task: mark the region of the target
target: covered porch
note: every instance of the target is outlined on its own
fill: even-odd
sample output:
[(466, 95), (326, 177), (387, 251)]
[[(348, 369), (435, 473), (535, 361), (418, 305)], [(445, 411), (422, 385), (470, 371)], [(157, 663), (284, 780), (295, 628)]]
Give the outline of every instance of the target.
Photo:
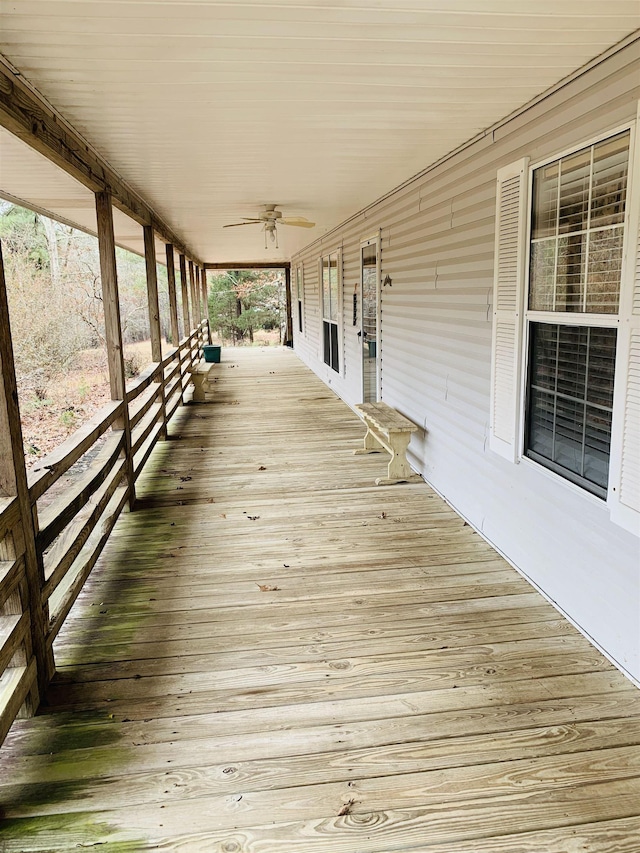
[(38, 717), (16, 722), (2, 748), (0, 848), (4, 851), (129, 850), (187, 850), (223, 853), (380, 853), (391, 850), (478, 853), (602, 850), (635, 853), (640, 832), (640, 706), (637, 689), (425, 484), (376, 487), (373, 480), (385, 470), (384, 456), (354, 456), (363, 434), (362, 422), (289, 349), (225, 349), (206, 403), (180, 406), (137, 481), (136, 511), (120, 515), (109, 541), (54, 644), (57, 672)]

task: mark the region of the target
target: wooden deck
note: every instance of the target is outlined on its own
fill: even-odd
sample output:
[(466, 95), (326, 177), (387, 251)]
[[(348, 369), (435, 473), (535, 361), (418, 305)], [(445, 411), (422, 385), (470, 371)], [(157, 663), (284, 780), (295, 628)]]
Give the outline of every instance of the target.
[(40, 717), (17, 723), (0, 753), (0, 851), (204, 851), (214, 853), (382, 853), (386, 851), (432, 851), (436, 853), (637, 853), (640, 849), (640, 693), (424, 484), (376, 487), (373, 480), (386, 471), (386, 456), (353, 456), (365, 432), (358, 418), (303, 366), (290, 350), (225, 350), (211, 402), (181, 408), (170, 426), (171, 440), (158, 446), (139, 484), (139, 509), (120, 518), (109, 544), (56, 644), (59, 672)]

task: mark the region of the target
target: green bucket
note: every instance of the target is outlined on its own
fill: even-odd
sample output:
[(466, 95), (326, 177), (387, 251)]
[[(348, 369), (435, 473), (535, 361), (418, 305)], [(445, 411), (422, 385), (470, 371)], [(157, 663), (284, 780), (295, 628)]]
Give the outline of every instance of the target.
[(221, 345), (204, 345), (203, 348), (204, 358), (205, 362), (212, 363), (220, 363), (221, 359)]

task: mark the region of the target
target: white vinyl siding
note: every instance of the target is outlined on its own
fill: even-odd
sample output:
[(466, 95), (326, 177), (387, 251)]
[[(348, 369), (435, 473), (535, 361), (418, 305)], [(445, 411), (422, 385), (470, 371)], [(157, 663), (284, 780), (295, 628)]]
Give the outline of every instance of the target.
[[(625, 514), (628, 507), (597, 498), (526, 458), (512, 465), (491, 449), (492, 387), (496, 173), (506, 165), (526, 156), (540, 164), (631, 124), (635, 117), (635, 101), (640, 95), (640, 51), (638, 44), (616, 55), (505, 124), (368, 207), (303, 250), (291, 263), (305, 263), (307, 339), (296, 341), (296, 354), (351, 406), (361, 401), (361, 348), (349, 309), (343, 325), (343, 376), (332, 371), (322, 362), (320, 302), (318, 276), (319, 258), (342, 245), (345, 294), (351, 294), (358, 279), (360, 243), (379, 229), (381, 237), (381, 280), (388, 274), (393, 284), (381, 290), (382, 398), (420, 426), (407, 451), (412, 465), (468, 521), (492, 543), (618, 665), (640, 681), (638, 538), (611, 520)], [(631, 318), (631, 293), (624, 293), (626, 319), (619, 326), (617, 369), (622, 369), (622, 353), (631, 351), (631, 325), (635, 323), (636, 349), (640, 340), (640, 284)], [(623, 441), (615, 436), (625, 389), (637, 400), (638, 384), (627, 386), (626, 371), (622, 382), (617, 375), (610, 471), (613, 475), (615, 444), (622, 453)], [(632, 502), (634, 461), (639, 438), (626, 432), (627, 501)], [(628, 430), (639, 421), (627, 403)], [(634, 239), (627, 240), (627, 251), (631, 251), (636, 262)], [(636, 214), (640, 206), (637, 197), (628, 204)], [(522, 369), (515, 379), (515, 389), (522, 386)], [(508, 449), (512, 460), (522, 452)]]

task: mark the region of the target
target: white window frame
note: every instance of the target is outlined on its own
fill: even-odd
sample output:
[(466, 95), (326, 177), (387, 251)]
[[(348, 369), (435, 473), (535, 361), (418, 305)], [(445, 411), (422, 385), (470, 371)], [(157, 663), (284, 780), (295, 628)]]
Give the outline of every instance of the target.
[[(494, 292), (494, 317), (492, 355), (490, 448), (510, 461), (530, 466), (567, 488), (602, 506), (605, 502), (586, 489), (525, 455), (525, 441), (530, 323), (540, 322), (563, 326), (580, 326), (617, 328), (616, 359), (608, 489), (606, 501), (612, 521), (640, 536), (640, 507), (636, 497), (640, 482), (638, 469), (631, 472), (629, 494), (633, 494), (628, 506), (621, 503), (621, 486), (624, 447), (630, 450), (626, 472), (630, 472), (640, 436), (640, 425), (633, 426), (633, 406), (640, 392), (635, 386), (630, 391), (634, 370), (629, 367), (633, 347), (636, 360), (640, 346), (640, 280), (633, 278), (640, 266), (640, 247), (638, 242), (640, 221), (640, 104), (637, 120), (619, 125), (554, 155), (531, 164), (525, 159), (499, 170), (496, 221), (496, 262)], [(534, 171), (582, 149), (630, 130), (629, 157), (620, 296), (618, 314), (568, 313), (559, 319), (559, 312), (529, 311), (528, 306)], [(495, 427), (498, 407), (495, 403), (501, 371), (497, 363), (498, 332), (501, 312), (497, 294), (500, 284), (498, 253), (501, 212), (500, 192), (504, 182), (520, 175), (520, 223), (518, 227), (518, 256), (513, 262), (513, 274), (519, 278), (515, 301), (511, 306), (511, 316), (515, 318), (513, 333), (513, 372), (512, 442), (498, 435)]]
[[(319, 348), (319, 356), (322, 363), (332, 374), (344, 376), (343, 320), (343, 254), (340, 246), (323, 254), (318, 260), (319, 294), (320, 333)], [(324, 315), (323, 268), (323, 261), (331, 258), (333, 256), (337, 256), (338, 292), (337, 317), (335, 321), (326, 320)], [(324, 322), (334, 323), (337, 327), (338, 370), (325, 362), (324, 345)]]

